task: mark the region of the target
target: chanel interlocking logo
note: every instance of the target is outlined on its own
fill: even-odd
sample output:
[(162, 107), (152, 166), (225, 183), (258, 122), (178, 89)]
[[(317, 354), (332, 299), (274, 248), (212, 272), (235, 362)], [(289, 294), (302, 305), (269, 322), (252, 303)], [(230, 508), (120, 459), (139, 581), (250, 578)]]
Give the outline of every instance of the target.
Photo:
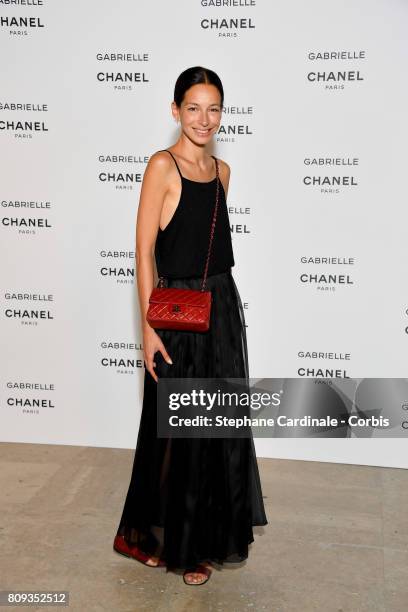
[(181, 310), (180, 306), (177, 304), (173, 304), (172, 308), (172, 312), (180, 312)]

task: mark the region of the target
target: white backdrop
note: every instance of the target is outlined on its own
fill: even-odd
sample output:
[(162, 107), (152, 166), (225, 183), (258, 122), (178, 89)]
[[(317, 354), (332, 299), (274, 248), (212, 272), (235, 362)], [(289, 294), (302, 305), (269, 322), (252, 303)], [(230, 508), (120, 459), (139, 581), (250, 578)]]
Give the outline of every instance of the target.
[[(135, 226), (140, 185), (149, 155), (176, 142), (178, 134), (170, 109), (176, 77), (189, 66), (202, 65), (217, 71), (224, 85), (226, 112), (212, 152), (232, 166), (228, 202), (236, 264), (233, 273), (245, 306), (251, 377), (312, 377), (340, 370), (339, 376), (397, 378), (406, 376), (407, 318), (406, 267), (407, 259), (405, 182), (408, 88), (406, 79), (408, 3), (397, 0), (259, 2), (248, 0), (225, 2), (180, 0), (165, 2), (28, 0), (15, 3), (2, 2), (0, 31), (2, 79), (0, 99), (2, 292), (1, 440), (8, 441), (135, 448), (141, 406), (143, 359), (134, 268)], [(256, 439), (258, 456), (408, 467), (403, 440)]]

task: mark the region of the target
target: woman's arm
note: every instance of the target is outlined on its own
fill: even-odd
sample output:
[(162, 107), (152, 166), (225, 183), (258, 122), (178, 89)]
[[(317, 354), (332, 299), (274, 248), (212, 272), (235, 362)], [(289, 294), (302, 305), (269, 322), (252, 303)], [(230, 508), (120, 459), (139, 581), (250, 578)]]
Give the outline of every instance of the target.
[(146, 368), (157, 382), (158, 378), (154, 370), (156, 364), (153, 360), (155, 352), (159, 350), (168, 363), (172, 363), (170, 358), (160, 338), (147, 322), (146, 317), (149, 304), (149, 298), (154, 286), (154, 250), (164, 198), (168, 189), (169, 161), (164, 153), (156, 152), (150, 159), (146, 167), (141, 188), (136, 225), (136, 272), (143, 336), (144, 359), (146, 364)]

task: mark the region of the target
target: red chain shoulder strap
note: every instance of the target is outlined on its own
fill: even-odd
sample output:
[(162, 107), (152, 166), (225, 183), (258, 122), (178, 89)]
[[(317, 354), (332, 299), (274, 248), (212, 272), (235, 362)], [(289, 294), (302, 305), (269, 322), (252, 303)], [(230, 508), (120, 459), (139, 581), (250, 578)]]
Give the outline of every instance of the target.
[(214, 234), (217, 215), (219, 198), (219, 172), (218, 161), (216, 157), (214, 157), (216, 165), (216, 200), (210, 234), (209, 246), (207, 256), (203, 280), (201, 291), (203, 291), (206, 283), (210, 256), (213, 239)]

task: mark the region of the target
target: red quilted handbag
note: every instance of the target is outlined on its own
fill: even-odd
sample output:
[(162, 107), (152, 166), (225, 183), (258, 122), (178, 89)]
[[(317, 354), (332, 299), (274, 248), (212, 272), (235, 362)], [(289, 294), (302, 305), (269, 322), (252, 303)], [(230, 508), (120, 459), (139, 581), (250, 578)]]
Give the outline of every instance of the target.
[(197, 331), (205, 331), (209, 330), (212, 297), (210, 291), (204, 289), (206, 283), (208, 267), (217, 215), (219, 195), (219, 174), (218, 161), (215, 157), (217, 179), (216, 200), (210, 234), (209, 246), (201, 289), (197, 290), (162, 286), (164, 278), (160, 277), (158, 287), (154, 288), (149, 299), (149, 304), (146, 319), (152, 328)]

